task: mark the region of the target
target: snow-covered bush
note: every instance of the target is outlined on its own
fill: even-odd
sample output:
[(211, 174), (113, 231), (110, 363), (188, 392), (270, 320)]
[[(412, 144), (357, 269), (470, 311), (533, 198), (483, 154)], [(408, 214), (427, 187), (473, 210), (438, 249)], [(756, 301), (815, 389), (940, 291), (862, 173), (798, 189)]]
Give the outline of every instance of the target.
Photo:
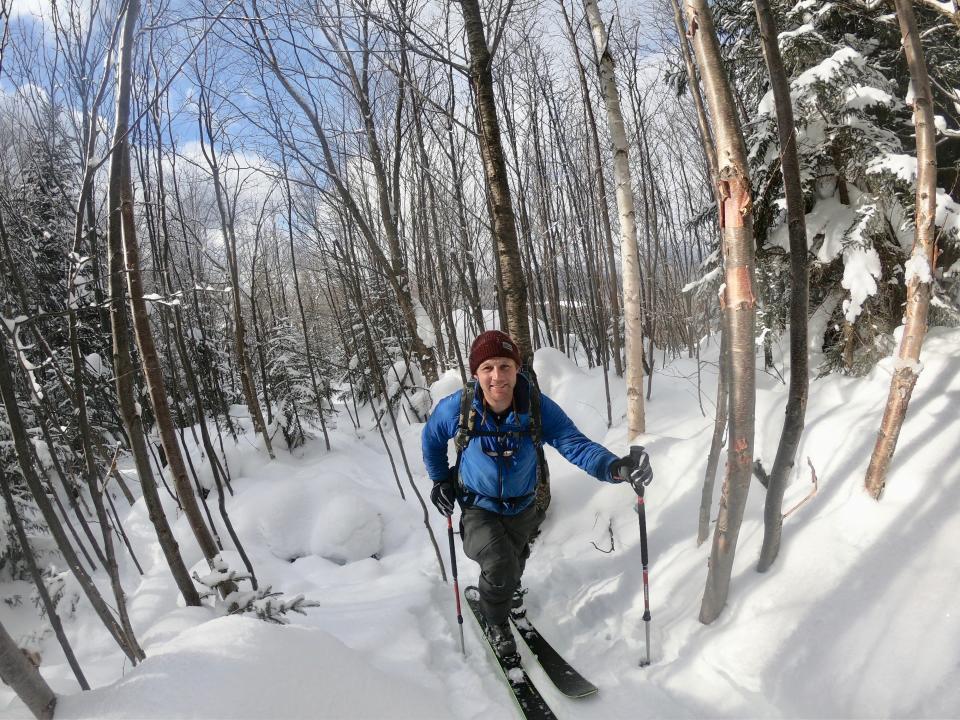
[(250, 613), (262, 620), (279, 624), (285, 624), (290, 621), (285, 617), (290, 611), (305, 615), (305, 609), (319, 606), (319, 602), (308, 600), (301, 594), (285, 599), (281, 593), (273, 591), (271, 585), (243, 591), (238, 588), (238, 582), (252, 580), (247, 572), (231, 570), (222, 556), (218, 555), (212, 562), (210, 570), (207, 574), (201, 576), (196, 572), (192, 573), (194, 580), (205, 588), (204, 597), (215, 597), (221, 585), (231, 583), (234, 589), (226, 594), (222, 601), (223, 606), (228, 614), (239, 614)]

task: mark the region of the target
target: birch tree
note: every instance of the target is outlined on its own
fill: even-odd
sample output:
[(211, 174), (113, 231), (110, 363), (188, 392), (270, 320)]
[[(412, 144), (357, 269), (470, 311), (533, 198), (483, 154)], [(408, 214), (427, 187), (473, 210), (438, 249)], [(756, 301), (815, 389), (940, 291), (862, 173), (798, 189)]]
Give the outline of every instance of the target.
[(754, 248), (751, 189), (746, 149), (733, 94), (723, 66), (719, 44), (711, 13), (706, 0), (686, 0), (687, 23), (714, 128), (718, 161), (718, 195), (725, 275), (725, 287), (722, 302), (729, 338), (730, 367), (729, 382), (730, 403), (727, 472), (721, 496), (719, 514), (714, 535), (707, 580), (699, 617), (702, 623), (710, 623), (719, 616), (727, 600), (736, 546), (751, 479), (755, 414), (755, 355), (754, 351), (755, 299), (753, 290)]
[(591, 28), (598, 61), (597, 67), (605, 103), (614, 159), (614, 175), (621, 236), (621, 259), (623, 270), (624, 343), (626, 356), (625, 376), (627, 392), (628, 443), (645, 430), (645, 413), (643, 395), (643, 342), (640, 268), (637, 244), (636, 216), (629, 158), (629, 146), (616, 82), (614, 61), (607, 34), (596, 0), (585, 0), (584, 5)]
[(933, 101), (930, 82), (913, 8), (909, 0), (894, 0), (913, 91), (913, 116), (916, 133), (917, 166), (914, 246), (906, 268), (907, 295), (903, 334), (896, 356), (896, 363), (879, 432), (866, 474), (865, 487), (872, 497), (879, 500), (886, 484), (886, 478), (913, 390), (920, 372), (920, 351), (927, 329), (927, 322), (937, 250), (935, 233), (937, 161)]

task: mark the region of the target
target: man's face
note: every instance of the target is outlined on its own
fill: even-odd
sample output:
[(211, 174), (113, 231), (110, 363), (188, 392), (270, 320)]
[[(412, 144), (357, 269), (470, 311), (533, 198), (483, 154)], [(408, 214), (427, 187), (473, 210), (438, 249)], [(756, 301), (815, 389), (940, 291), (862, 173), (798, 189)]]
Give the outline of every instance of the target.
[(511, 404), (515, 385), (517, 380), (518, 366), (512, 358), (500, 357), (494, 357), (483, 362), (475, 372), (486, 401), (496, 412), (500, 412)]

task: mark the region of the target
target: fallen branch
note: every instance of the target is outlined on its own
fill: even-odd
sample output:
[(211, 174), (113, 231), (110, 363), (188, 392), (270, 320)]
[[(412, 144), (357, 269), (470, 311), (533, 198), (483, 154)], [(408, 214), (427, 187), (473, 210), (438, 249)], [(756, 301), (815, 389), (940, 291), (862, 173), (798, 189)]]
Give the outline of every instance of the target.
[(807, 461), (811, 471), (811, 480), (813, 487), (811, 491), (800, 501), (785, 513), (782, 516), (784, 520), (790, 515), (801, 507), (815, 496), (818, 491), (818, 478), (814, 467), (809, 457), (808, 456)]
[(609, 521), (607, 530), (609, 534), (610, 540), (610, 547), (607, 551), (598, 546), (595, 542), (591, 541), (591, 545), (596, 549), (601, 552), (607, 554), (614, 552), (615, 548), (614, 536), (613, 532), (612, 523), (612, 516)]

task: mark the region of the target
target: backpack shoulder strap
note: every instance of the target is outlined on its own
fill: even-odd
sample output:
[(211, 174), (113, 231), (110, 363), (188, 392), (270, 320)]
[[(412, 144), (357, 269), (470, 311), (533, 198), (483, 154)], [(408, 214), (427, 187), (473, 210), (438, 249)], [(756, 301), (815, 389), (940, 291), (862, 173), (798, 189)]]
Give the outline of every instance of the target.
[(536, 377), (531, 368), (526, 374), (528, 382), (528, 386), (530, 409), (530, 424), (531, 434), (533, 441), (538, 448), (542, 447), (543, 441), (541, 410), (541, 394)]
[(476, 381), (466, 383), (462, 392), (457, 430), (454, 438), (457, 451), (459, 464), (459, 457), (466, 448), (470, 441), (476, 421), (476, 411), (473, 404), (476, 393)]
[(545, 513), (550, 503), (551, 498), (549, 469), (544, 452), (541, 407), (541, 394), (537, 378), (533, 368), (524, 368), (524, 373), (528, 382), (530, 409), (530, 422), (531, 434), (537, 454), (537, 471), (536, 506), (540, 511)]

